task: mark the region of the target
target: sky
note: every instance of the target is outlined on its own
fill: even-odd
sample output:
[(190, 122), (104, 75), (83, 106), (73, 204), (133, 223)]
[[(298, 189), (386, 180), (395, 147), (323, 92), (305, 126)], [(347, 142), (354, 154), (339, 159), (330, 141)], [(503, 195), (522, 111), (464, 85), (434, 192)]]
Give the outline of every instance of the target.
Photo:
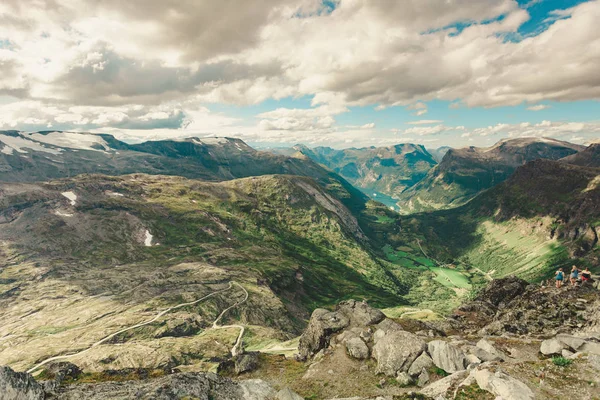
[(549, 137), (585, 144), (600, 140), (600, 0), (253, 0), (1, 0), (0, 5), (0, 128), (25, 131), (62, 130), (109, 133), (128, 142), (196, 136), (223, 136), (240, 138), (257, 147), (283, 147), (298, 143), (339, 148), (388, 145), (411, 142), (433, 147), (487, 146), (505, 138), (531, 136)]

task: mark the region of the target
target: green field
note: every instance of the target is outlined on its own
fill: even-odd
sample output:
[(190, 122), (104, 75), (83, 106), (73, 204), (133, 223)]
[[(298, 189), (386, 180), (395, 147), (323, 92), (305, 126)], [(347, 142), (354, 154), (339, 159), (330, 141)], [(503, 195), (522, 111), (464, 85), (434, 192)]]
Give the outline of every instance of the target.
[(451, 269), (438, 267), (430, 267), (429, 269), (434, 272), (436, 276), (435, 280), (444, 285), (450, 287), (455, 287), (461, 289), (470, 289), (471, 285), (468, 278), (464, 274), (459, 271)]

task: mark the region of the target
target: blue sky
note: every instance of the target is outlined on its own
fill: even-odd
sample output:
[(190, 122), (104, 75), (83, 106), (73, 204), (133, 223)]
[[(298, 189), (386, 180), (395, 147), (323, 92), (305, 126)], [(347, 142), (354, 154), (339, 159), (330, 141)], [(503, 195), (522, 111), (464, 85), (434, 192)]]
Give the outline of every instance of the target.
[(54, 129), (111, 133), (128, 142), (188, 136), (236, 136), (258, 147), (295, 145), (350, 147), (415, 142), (431, 146), (489, 145), (506, 137), (547, 136), (586, 144), (600, 138), (600, 84), (597, 68), (600, 63), (600, 50), (592, 44), (599, 41), (600, 0), (407, 0), (403, 2), (373, 2), (365, 0), (271, 0), (259, 5), (228, 0), (174, 5), (167, 11), (159, 0), (133, 0), (127, 8), (116, 2), (83, 1), (70, 4), (41, 3), (25, 8), (18, 0), (8, 0), (0, 6), (0, 129), (41, 130)]

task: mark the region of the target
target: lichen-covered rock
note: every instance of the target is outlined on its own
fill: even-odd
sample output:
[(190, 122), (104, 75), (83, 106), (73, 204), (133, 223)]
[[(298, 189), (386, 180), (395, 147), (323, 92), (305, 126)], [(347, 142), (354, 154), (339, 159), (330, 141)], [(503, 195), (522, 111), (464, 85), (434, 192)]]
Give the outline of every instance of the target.
[(349, 355), (354, 358), (362, 360), (363, 359), (367, 359), (369, 356), (369, 349), (363, 340), (357, 337), (351, 339), (346, 342), (346, 348)]
[(439, 340), (435, 340), (428, 343), (428, 351), (435, 365), (440, 368), (449, 373), (460, 371), (465, 369), (465, 356), (462, 350), (455, 346), (444, 341)]
[(471, 374), (475, 379), (479, 387), (505, 400), (530, 400), (535, 398), (534, 394), (529, 387), (522, 382), (501, 371), (493, 372), (487, 369), (474, 369)]
[(0, 366), (0, 399), (5, 400), (43, 400), (45, 395), (41, 385), (35, 381), (31, 375), (27, 373), (13, 371), (10, 367), (4, 366)]
[(548, 356), (557, 355), (561, 355), (563, 350), (567, 347), (560, 341), (555, 338), (543, 340), (540, 347), (540, 351), (543, 355)]
[(300, 338), (299, 345), (299, 354), (301, 359), (306, 359), (312, 356), (322, 349), (328, 346), (331, 336), (336, 333), (349, 326), (350, 322), (349, 318), (340, 312), (333, 312), (323, 309), (316, 309), (312, 314), (307, 328)]
[(361, 302), (353, 300), (341, 301), (336, 308), (336, 311), (345, 315), (349, 320), (352, 327), (363, 327), (378, 324), (386, 318), (382, 311), (379, 310), (370, 306), (365, 302)]
[(259, 354), (256, 352), (249, 352), (251, 353), (246, 353), (239, 355), (235, 358), (235, 371), (238, 375), (246, 372), (250, 372), (254, 370), (258, 367), (259, 363)]
[(426, 343), (417, 336), (408, 332), (400, 331), (391, 331), (377, 341), (373, 348), (372, 356), (378, 361), (376, 373), (383, 373), (388, 376), (395, 376), (400, 372), (407, 372), (415, 359), (423, 353), (427, 347)]
[(419, 357), (417, 357), (410, 367), (408, 371), (409, 375), (413, 377), (419, 376), (422, 372), (423, 369), (427, 370), (434, 365), (433, 361), (429, 355), (424, 351)]
[(408, 386), (412, 383), (412, 379), (410, 375), (405, 372), (401, 372), (397, 375), (396, 380), (397, 384), (402, 387)]
[(281, 390), (276, 394), (276, 399), (279, 400), (304, 400), (304, 398), (299, 395), (288, 388), (285, 388)]
[(436, 381), (427, 386), (420, 391), (423, 395), (431, 397), (435, 399), (442, 398), (446, 399), (446, 395), (450, 390), (450, 389), (456, 386), (461, 382), (467, 377), (469, 373), (466, 370), (457, 372), (446, 377)]

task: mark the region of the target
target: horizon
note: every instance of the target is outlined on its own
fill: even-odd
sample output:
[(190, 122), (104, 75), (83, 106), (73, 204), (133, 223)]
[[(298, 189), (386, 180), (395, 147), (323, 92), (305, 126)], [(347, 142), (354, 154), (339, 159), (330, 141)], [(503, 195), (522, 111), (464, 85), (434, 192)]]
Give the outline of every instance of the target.
[(25, 131), (60, 130), (111, 134), (123, 141), (136, 141), (213, 136), (239, 138), (258, 147), (288, 147), (297, 143), (338, 148), (385, 146), (401, 143), (419, 143), (431, 147), (487, 147), (504, 138), (544, 136), (585, 145), (600, 139), (600, 82), (597, 78), (600, 53), (593, 45), (600, 37), (595, 25), (600, 15), (600, 0), (462, 0), (440, 4), (436, 0), (376, 3), (357, 0), (269, 0), (259, 4), (239, 4), (232, 0), (222, 2), (158, 3), (135, 1), (126, 6), (118, 2), (56, 2), (43, 0), (27, 6), (16, 0), (6, 0), (0, 7), (0, 129)]

